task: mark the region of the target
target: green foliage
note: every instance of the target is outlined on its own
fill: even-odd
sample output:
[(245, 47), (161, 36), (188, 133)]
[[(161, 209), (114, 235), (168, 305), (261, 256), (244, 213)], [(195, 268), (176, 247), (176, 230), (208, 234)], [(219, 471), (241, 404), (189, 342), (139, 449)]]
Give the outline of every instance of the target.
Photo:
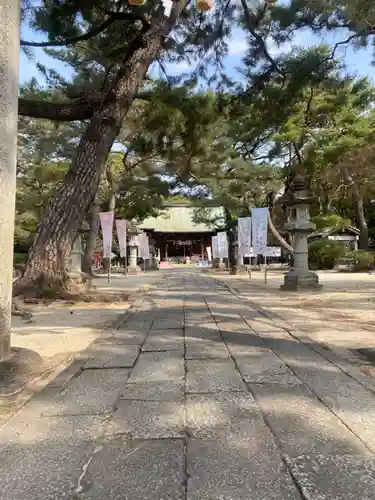
[(343, 244), (339, 242), (327, 239), (323, 239), (312, 242), (309, 246), (309, 264), (312, 269), (320, 270), (329, 269), (333, 269), (335, 266), (344, 255), (345, 253), (345, 248)]
[(26, 263), (28, 256), (28, 254), (26, 253), (15, 253), (13, 258), (13, 262), (14, 268), (19, 269), (17, 268), (23, 267)]
[(316, 230), (321, 230), (329, 228), (332, 229), (340, 229), (344, 228), (349, 225), (351, 225), (351, 221), (348, 219), (343, 219), (340, 215), (334, 214), (329, 214), (331, 215), (316, 216), (312, 218), (312, 222), (316, 225)]
[(345, 258), (346, 262), (350, 263), (352, 267), (353, 271), (360, 272), (364, 271), (368, 271), (370, 268), (374, 266), (375, 262), (375, 256), (374, 252), (371, 252), (363, 250), (354, 250), (345, 254)]

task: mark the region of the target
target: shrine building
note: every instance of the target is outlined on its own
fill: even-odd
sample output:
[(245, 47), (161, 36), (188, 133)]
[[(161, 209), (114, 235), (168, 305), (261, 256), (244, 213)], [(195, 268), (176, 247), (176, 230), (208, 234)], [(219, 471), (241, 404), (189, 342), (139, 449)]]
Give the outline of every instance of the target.
[[(159, 260), (169, 260), (176, 263), (183, 263), (188, 256), (192, 262), (198, 261), (206, 255), (206, 247), (211, 247), (211, 237), (216, 234), (214, 227), (204, 223), (198, 223), (194, 222), (194, 216), (196, 208), (187, 203), (166, 203), (163, 212), (157, 217), (151, 217), (146, 219), (138, 227), (148, 233), (158, 253)], [(225, 216), (222, 207), (212, 207), (206, 210), (210, 211), (209, 218), (216, 219), (221, 219)]]

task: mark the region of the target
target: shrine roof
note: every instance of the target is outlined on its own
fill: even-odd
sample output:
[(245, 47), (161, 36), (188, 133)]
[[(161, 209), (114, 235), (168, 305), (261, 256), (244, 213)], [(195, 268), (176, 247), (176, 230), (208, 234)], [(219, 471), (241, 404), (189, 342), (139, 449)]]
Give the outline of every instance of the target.
[[(144, 220), (138, 227), (147, 230), (153, 230), (157, 232), (174, 233), (201, 233), (212, 232), (216, 231), (213, 227), (205, 223), (194, 223), (194, 216), (196, 208), (185, 204), (176, 205), (166, 206), (162, 214), (157, 217), (151, 217)], [(225, 215), (222, 207), (211, 207), (207, 209), (210, 213), (210, 218), (221, 218)]]

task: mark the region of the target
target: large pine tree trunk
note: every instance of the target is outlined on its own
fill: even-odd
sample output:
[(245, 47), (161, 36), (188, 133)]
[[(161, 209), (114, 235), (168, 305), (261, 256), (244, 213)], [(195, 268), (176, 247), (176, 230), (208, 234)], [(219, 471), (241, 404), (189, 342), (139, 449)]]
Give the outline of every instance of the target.
[(44, 218), (39, 225), (23, 275), (14, 285), (14, 295), (25, 293), (31, 289), (35, 291), (46, 286), (57, 286), (65, 288), (69, 284), (68, 273), (73, 242), (96, 193), (102, 172), (112, 146), (120, 130), (123, 120), (132, 104), (139, 86), (144, 79), (148, 67), (158, 54), (165, 36), (169, 33), (188, 0), (175, 1), (169, 20), (163, 17), (153, 22), (151, 26), (130, 45), (116, 80), (109, 92), (107, 101), (101, 107), (96, 109), (82, 138), (61, 189), (56, 197), (50, 201), (45, 210)]
[(358, 187), (353, 178), (350, 172), (348, 167), (344, 166), (342, 170), (344, 181), (351, 193), (352, 198), (354, 202), (355, 208), (356, 223), (360, 232), (358, 245), (359, 249), (364, 250), (368, 250), (368, 245), (369, 235), (367, 223), (364, 211), (363, 199)]

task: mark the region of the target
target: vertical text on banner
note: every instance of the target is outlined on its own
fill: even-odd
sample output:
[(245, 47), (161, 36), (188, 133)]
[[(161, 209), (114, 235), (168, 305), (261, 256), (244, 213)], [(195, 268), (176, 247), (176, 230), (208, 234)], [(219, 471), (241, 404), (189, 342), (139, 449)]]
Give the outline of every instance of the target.
[(254, 253), (263, 255), (266, 250), (267, 246), (268, 220), (268, 208), (252, 208), (252, 234)]
[(117, 235), (119, 244), (120, 252), (120, 257), (126, 257), (127, 243), (127, 237), (126, 233), (127, 229), (127, 221), (124, 219), (116, 219), (115, 223), (116, 225)]
[(219, 256), (218, 242), (218, 238), (217, 236), (213, 236), (212, 239), (212, 257), (215, 259), (221, 258)]
[(103, 239), (103, 258), (111, 258), (112, 252), (112, 241), (113, 229), (114, 211), (108, 212), (103, 212), (99, 214), (102, 231)]
[(219, 258), (228, 258), (228, 248), (227, 233), (224, 231), (217, 233), (218, 240), (218, 244)]
[(238, 220), (238, 253), (244, 257), (247, 257), (251, 256), (251, 217), (239, 217)]

